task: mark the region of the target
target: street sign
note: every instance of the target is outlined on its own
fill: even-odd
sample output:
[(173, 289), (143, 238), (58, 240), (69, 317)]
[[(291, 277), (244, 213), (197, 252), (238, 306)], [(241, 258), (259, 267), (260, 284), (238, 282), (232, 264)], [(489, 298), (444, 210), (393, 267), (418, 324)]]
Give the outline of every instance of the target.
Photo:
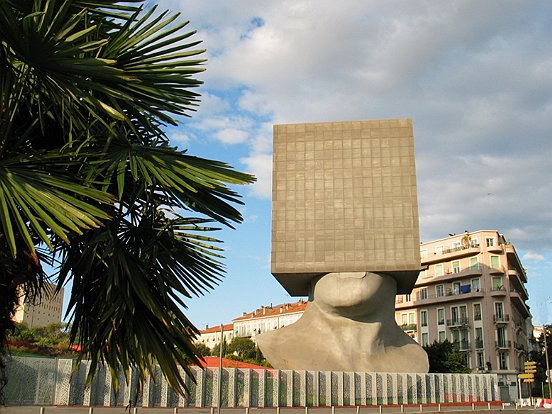
[(534, 374), (530, 373), (525, 373), (523, 374), (518, 374), (518, 379), (530, 380), (534, 380)]
[(536, 362), (534, 361), (526, 361), (524, 364), (524, 370), (526, 374), (531, 374), (536, 373)]

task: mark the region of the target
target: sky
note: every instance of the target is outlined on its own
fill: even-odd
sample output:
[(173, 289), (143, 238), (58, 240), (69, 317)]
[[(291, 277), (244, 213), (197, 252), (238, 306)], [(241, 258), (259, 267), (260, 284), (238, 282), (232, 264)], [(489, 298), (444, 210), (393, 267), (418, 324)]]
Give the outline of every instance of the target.
[(552, 323), (552, 208), (552, 1), (410, 0), (397, 1), (341, 0), (156, 0), (160, 8), (181, 12), (205, 50), (206, 70), (197, 77), (203, 81), (201, 104), (191, 118), (166, 131), (172, 143), (190, 154), (224, 161), (237, 169), (257, 175), (257, 184), (238, 188), (245, 204), (240, 207), (245, 221), (233, 230), (222, 230), (217, 236), (224, 240), (227, 276), (213, 292), (188, 300), (187, 315), (198, 328), (226, 323), (263, 305), (296, 301), (270, 275), (272, 128), (273, 124), (395, 118), (413, 118), (414, 128), (421, 240), (425, 242), (468, 230), (496, 229), (514, 244), (527, 271), (529, 299), (534, 324)]

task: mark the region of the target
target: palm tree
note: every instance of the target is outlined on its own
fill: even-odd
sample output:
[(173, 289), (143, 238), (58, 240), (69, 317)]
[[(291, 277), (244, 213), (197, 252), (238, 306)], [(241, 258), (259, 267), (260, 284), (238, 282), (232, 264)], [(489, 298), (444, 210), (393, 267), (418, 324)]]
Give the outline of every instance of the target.
[(224, 272), (219, 240), (208, 235), (223, 225), (231, 227), (243, 219), (234, 205), (241, 203), (239, 195), (229, 186), (252, 183), (255, 179), (221, 162), (197, 158), (170, 146), (163, 128), (196, 109), (199, 95), (193, 90), (202, 83), (193, 77), (205, 68), (198, 43), (175, 14), (144, 8), (141, 0), (0, 0), (0, 287), (3, 293), (0, 305), (0, 345), (3, 352), (19, 292), (35, 297), (47, 277), (42, 267), (46, 262), (57, 270), (52, 276), (59, 289), (72, 279), (68, 316), (72, 325), (71, 340), (82, 348), (82, 357), (92, 360), (91, 379), (99, 362), (107, 364), (114, 375), (121, 368), (127, 376), (134, 367), (143, 379), (159, 363), (171, 387), (182, 393), (186, 388), (178, 367), (187, 368), (186, 361), (195, 359), (193, 342), (197, 330), (183, 312), (186, 297), (203, 294), (217, 284)]

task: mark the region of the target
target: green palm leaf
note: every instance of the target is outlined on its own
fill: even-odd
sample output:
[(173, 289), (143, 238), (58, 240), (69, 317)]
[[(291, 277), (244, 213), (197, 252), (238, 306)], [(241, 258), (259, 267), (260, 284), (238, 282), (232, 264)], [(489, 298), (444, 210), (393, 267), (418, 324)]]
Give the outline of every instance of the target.
[(216, 238), (210, 236), (217, 222), (230, 227), (243, 219), (234, 205), (241, 204), (239, 195), (230, 186), (253, 183), (254, 177), (236, 171), (221, 162), (194, 157), (169, 146), (163, 127), (194, 111), (200, 97), (195, 90), (202, 82), (193, 77), (203, 70), (203, 60), (192, 30), (174, 14), (143, 8), (143, 1), (89, 0), (4, 0), (0, 2), (0, 252), (10, 252), (14, 263), (7, 263), (6, 255), (1, 256), (0, 269), (10, 285), (18, 281), (11, 268), (28, 269), (24, 281), (29, 286), (43, 274), (40, 265), (45, 256), (35, 254), (40, 243), (53, 249), (52, 257), (59, 261), (56, 278), (60, 288), (70, 279), (74, 281), (67, 315), (73, 323), (72, 337), (92, 360), (92, 367), (105, 362), (114, 374), (122, 366), (127, 375), (132, 367), (137, 367), (142, 378), (152, 371), (152, 363), (159, 363), (172, 388), (182, 392), (186, 388), (178, 367), (195, 359), (193, 341), (197, 331), (183, 312), (186, 297), (201, 295), (216, 286), (224, 275), (222, 251)]

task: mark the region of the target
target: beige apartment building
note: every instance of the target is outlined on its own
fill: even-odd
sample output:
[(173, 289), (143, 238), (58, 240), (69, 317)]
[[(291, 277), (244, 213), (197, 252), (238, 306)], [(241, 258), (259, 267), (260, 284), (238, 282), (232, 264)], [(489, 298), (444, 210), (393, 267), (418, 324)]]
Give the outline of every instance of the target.
[(426, 345), (447, 339), (465, 355), (466, 361), (474, 372), (498, 372), (500, 385), (515, 397), (516, 374), (523, 371), (523, 365), (528, 356), (529, 339), (532, 335), (531, 314), (527, 305), (528, 293), (525, 287), (527, 276), (515, 249), (499, 232), (492, 230), (481, 230), (473, 233), (468, 232), (421, 244), (421, 261), (424, 268), (418, 278), (412, 294), (396, 296), (396, 319), (398, 324), (422, 345)]
[(60, 323), (62, 319), (62, 313), (64, 290), (63, 288), (57, 295), (54, 295), (55, 285), (47, 283), (43, 293), (40, 303), (31, 303), (23, 294), (20, 298), (19, 303), (14, 316), (14, 321), (20, 323), (25, 323), (29, 328), (46, 326), (52, 323)]

